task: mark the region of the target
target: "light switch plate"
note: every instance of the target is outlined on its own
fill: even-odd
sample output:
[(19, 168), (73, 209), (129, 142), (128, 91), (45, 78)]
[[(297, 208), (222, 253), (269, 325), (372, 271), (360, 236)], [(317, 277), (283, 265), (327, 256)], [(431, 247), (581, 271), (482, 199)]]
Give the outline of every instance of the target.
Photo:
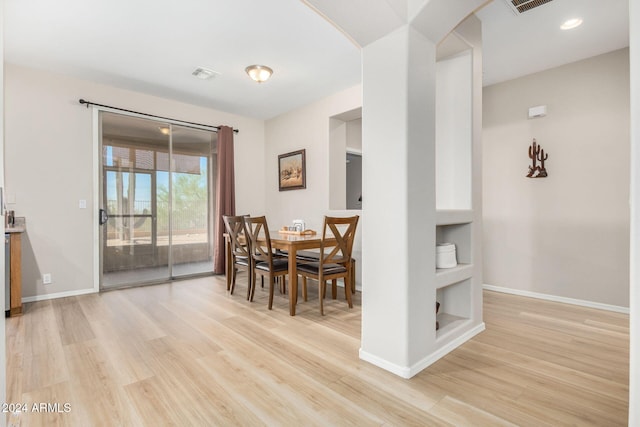
[(79, 200), (79, 208), (82, 209), (86, 209), (87, 207), (87, 201), (83, 199)]

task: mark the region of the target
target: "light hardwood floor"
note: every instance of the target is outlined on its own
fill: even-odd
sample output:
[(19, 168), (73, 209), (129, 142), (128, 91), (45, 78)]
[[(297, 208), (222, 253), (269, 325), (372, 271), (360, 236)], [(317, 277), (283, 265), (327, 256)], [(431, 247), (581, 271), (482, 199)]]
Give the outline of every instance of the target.
[[(226, 295), (223, 276), (26, 304), (23, 317), (7, 319), (7, 402), (27, 404), (30, 411), (8, 415), (8, 425), (39, 426), (65, 425), (72, 426), (181, 426), (274, 425), (297, 426), (331, 425), (378, 426), (492, 426), (627, 425), (629, 316), (490, 292), (484, 292), (484, 314), (487, 330), (408, 381), (404, 380), (358, 359), (361, 307), (359, 293), (350, 311), (340, 289), (337, 301), (327, 300), (324, 317), (320, 316), (315, 292), (308, 302), (299, 302), (297, 316), (289, 317), (287, 297), (277, 294), (272, 311), (267, 310), (267, 291), (258, 288), (253, 304), (245, 301), (245, 276), (239, 276), (235, 295)], [(59, 403), (60, 412), (32, 413), (33, 403)], [(70, 404), (70, 412), (64, 412), (64, 403)]]

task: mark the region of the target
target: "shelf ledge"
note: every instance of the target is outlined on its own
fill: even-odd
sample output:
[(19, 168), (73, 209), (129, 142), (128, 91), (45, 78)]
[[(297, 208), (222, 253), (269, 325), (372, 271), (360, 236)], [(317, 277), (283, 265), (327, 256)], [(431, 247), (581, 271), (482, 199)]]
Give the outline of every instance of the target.
[(467, 279), (471, 278), (473, 274), (473, 264), (465, 264), (460, 263), (456, 267), (445, 269), (436, 269), (436, 289), (440, 289)]
[(436, 226), (445, 225), (464, 224), (473, 222), (473, 210), (436, 210)]
[(439, 323), (439, 328), (436, 332), (436, 339), (440, 339), (449, 334), (460, 327), (464, 326), (471, 322), (471, 319), (446, 313), (442, 313), (437, 315), (437, 320)]

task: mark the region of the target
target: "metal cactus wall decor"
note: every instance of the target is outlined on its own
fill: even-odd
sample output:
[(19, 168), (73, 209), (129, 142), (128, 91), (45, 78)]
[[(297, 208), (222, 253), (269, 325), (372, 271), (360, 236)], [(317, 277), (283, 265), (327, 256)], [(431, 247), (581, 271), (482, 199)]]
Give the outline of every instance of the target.
[[(543, 178), (548, 176), (544, 164), (548, 157), (548, 154), (545, 154), (544, 150), (539, 146), (534, 137), (532, 145), (528, 148), (529, 157), (532, 161), (532, 166), (529, 166), (529, 171), (526, 177), (531, 178)], [(539, 160), (540, 165), (536, 165)]]

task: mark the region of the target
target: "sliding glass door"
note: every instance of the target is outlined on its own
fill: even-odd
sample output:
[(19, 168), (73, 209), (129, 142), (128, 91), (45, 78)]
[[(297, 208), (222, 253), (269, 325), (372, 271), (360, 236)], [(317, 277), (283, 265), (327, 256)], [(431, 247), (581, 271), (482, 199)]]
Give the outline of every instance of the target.
[(101, 220), (101, 289), (161, 282), (177, 277), (211, 273), (213, 269), (212, 205), (213, 169), (215, 155), (212, 151), (216, 136), (214, 132), (107, 112), (101, 112), (101, 167), (102, 171)]
[[(212, 140), (217, 133), (179, 126), (172, 126), (173, 157), (174, 171), (171, 175), (171, 210), (171, 254), (172, 276), (177, 277), (201, 273), (209, 273), (213, 271), (213, 255), (212, 224), (213, 212), (212, 193), (213, 184), (211, 166), (216, 158), (212, 150)], [(167, 187), (163, 187), (163, 193)]]

